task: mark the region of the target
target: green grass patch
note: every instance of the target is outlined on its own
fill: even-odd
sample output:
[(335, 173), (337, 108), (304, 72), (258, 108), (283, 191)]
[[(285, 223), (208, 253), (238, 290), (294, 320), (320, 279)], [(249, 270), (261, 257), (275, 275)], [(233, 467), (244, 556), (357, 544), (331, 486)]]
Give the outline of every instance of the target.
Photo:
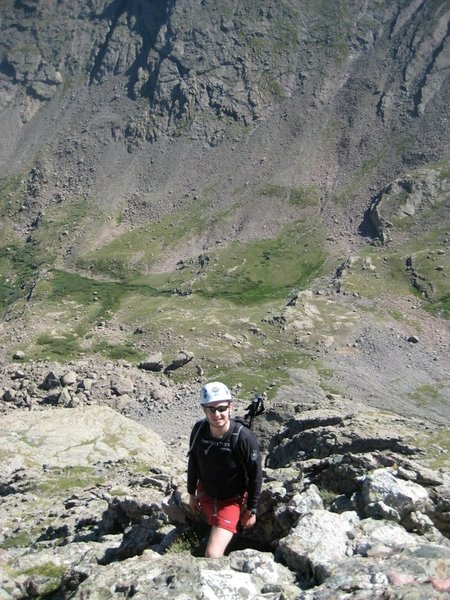
[[(290, 369), (303, 369), (311, 367), (309, 358), (306, 354), (292, 349), (291, 345), (283, 341), (274, 339), (265, 353), (261, 353), (256, 342), (254, 347), (248, 348), (244, 347), (237, 353), (232, 344), (218, 349), (212, 342), (209, 352), (214, 359), (201, 361), (205, 379), (217, 379), (230, 382), (234, 385), (239, 384), (240, 389), (238, 402), (246, 406), (255, 393), (266, 393), (268, 400), (272, 399), (277, 388), (290, 382)], [(177, 372), (175, 372), (173, 378), (177, 381)], [(185, 375), (180, 369), (180, 378)], [(230, 356), (234, 356), (234, 360), (230, 360)]]
[(319, 203), (320, 199), (320, 192), (317, 186), (308, 186), (304, 188), (293, 188), (290, 190), (289, 201), (292, 204), (296, 206), (315, 206)]
[(430, 384), (423, 384), (416, 387), (415, 391), (407, 395), (418, 405), (425, 406), (436, 403), (441, 397), (440, 391), (437, 387)]
[(341, 283), (341, 289), (349, 293), (356, 293), (364, 297), (375, 299), (385, 293), (408, 296), (412, 293), (411, 280), (406, 268), (405, 248), (392, 252), (383, 247), (368, 246), (360, 252), (358, 258), (348, 269)]
[(423, 449), (426, 455), (426, 461), (429, 467), (436, 470), (441, 469), (449, 470), (448, 469), (450, 458), (450, 430), (448, 427), (438, 429), (434, 432), (421, 435), (414, 442), (422, 449)]
[(424, 287), (427, 291), (427, 300), (431, 305), (436, 304), (435, 310), (441, 310), (444, 315), (448, 316), (448, 307), (450, 295), (450, 278), (448, 275), (450, 271), (450, 256), (440, 249), (441, 254), (434, 250), (438, 244), (431, 242), (428, 250), (420, 250), (413, 255), (413, 260), (414, 270), (417, 274), (418, 278), (418, 283)]
[[(232, 244), (186, 262), (172, 272), (137, 277), (130, 271), (125, 279), (113, 281), (82, 276), (76, 273), (53, 269), (47, 271), (34, 290), (32, 308), (35, 320), (42, 314), (42, 324), (49, 326), (28, 345), (27, 356), (33, 359), (70, 360), (88, 352), (96, 352), (113, 360), (122, 359), (135, 363), (145, 357), (139, 345), (148, 347), (153, 342), (160, 344), (167, 364), (182, 347), (194, 353), (196, 360), (172, 374), (174, 380), (195, 376), (195, 364), (201, 363), (210, 376), (216, 376), (219, 370), (234, 380), (244, 380), (244, 389), (263, 391), (270, 383), (288, 381), (287, 369), (304, 359), (296, 352), (292, 352), (292, 340), (277, 339), (277, 324), (262, 321), (263, 314), (273, 311), (277, 313), (294, 290), (301, 290), (320, 272), (326, 258), (323, 246), (324, 231), (321, 225), (310, 220), (306, 223), (296, 222), (284, 228), (277, 238)], [(138, 336), (130, 335), (117, 341), (112, 337), (107, 323), (113, 316), (116, 321), (129, 327), (129, 332), (141, 327), (145, 333)], [(241, 331), (247, 322), (261, 329), (261, 336)], [(264, 349), (264, 338), (271, 341)], [(224, 214), (218, 217), (226, 220), (230, 215)], [(214, 356), (214, 361), (203, 358), (209, 355)], [(106, 322), (105, 326), (98, 328), (99, 322)]]
[(132, 341), (120, 344), (112, 344), (105, 340), (99, 340), (92, 345), (92, 351), (102, 355), (113, 360), (125, 360), (131, 363), (136, 363), (140, 361), (145, 357), (145, 353), (140, 351), (135, 348)]
[(73, 239), (75, 233), (83, 228), (85, 222), (93, 208), (86, 198), (77, 198), (69, 202), (53, 203), (46, 210), (44, 216), (39, 220), (39, 225), (33, 232), (33, 240), (42, 259), (45, 259), (46, 264), (52, 265), (60, 254), (62, 248)]
[(121, 497), (127, 496), (130, 492), (129, 488), (116, 487), (109, 490), (109, 494), (112, 496), (116, 496)]
[(23, 173), (19, 173), (0, 183), (0, 215), (3, 221), (15, 213), (19, 207), (21, 202), (21, 191), (22, 187)]
[(76, 334), (68, 332), (63, 334), (55, 335), (45, 333), (38, 336), (35, 341), (36, 347), (33, 353), (33, 358), (36, 360), (44, 358), (58, 360), (69, 360), (75, 358), (80, 354), (81, 350), (80, 342), (79, 338)]
[(61, 239), (60, 234), (67, 232), (67, 239), (70, 233), (82, 220), (88, 209), (87, 201), (80, 200), (65, 206), (57, 205), (49, 207), (39, 224), (27, 242), (20, 242), (9, 237), (7, 243), (0, 244), (0, 308), (6, 308), (18, 300), (23, 299), (30, 295), (39, 278), (43, 268), (51, 266), (56, 259), (61, 248)]
[(61, 271), (53, 271), (51, 279), (47, 282), (46, 289), (44, 293), (46, 301), (59, 303), (65, 298), (84, 306), (89, 305), (91, 309), (89, 313), (89, 321), (93, 322), (97, 319), (108, 317), (117, 310), (124, 297), (128, 294), (138, 292), (143, 295), (154, 296), (158, 294), (158, 290), (146, 284), (129, 284), (122, 282), (101, 281), (82, 276), (78, 274)]
[(450, 296), (448, 296), (430, 304), (425, 305), (426, 309), (436, 316), (442, 316), (447, 319), (450, 319)]
[(19, 571), (15, 574), (31, 575), (54, 578), (61, 578), (65, 570), (64, 567), (55, 564), (51, 562), (47, 562), (42, 564), (31, 567)]
[(32, 544), (30, 537), (28, 533), (23, 531), (12, 535), (8, 537), (0, 544), (0, 548), (6, 550), (14, 548), (23, 548), (28, 547)]
[(259, 194), (267, 196), (277, 198), (284, 200), (290, 204), (301, 207), (316, 206), (320, 200), (320, 192), (317, 186), (307, 186), (303, 188), (295, 188), (283, 186), (276, 184), (268, 184), (259, 189)]
[(317, 0), (312, 9), (315, 13), (314, 18), (311, 14), (312, 24), (311, 31), (315, 45), (317, 44), (321, 52), (332, 59), (335, 63), (340, 64), (349, 56), (349, 35), (353, 28), (353, 16), (345, 5), (338, 3), (331, 3)]
[(92, 273), (102, 274), (110, 278), (115, 278), (123, 281), (135, 278), (151, 269), (154, 264), (166, 250), (179, 244), (183, 239), (198, 235), (206, 228), (204, 212), (204, 207), (206, 200), (198, 200), (182, 210), (163, 217), (159, 222), (148, 223), (140, 227), (118, 236), (105, 246), (79, 257), (76, 262), (77, 267), (88, 270)]
[(199, 557), (203, 557), (206, 547), (206, 539), (209, 533), (209, 528), (207, 524), (202, 522), (197, 522), (195, 523), (191, 523), (182, 529), (180, 529), (177, 537), (167, 549), (165, 553), (172, 554), (188, 554)]
[[(24, 575), (33, 578), (40, 578), (39, 592), (40, 592), (39, 598), (46, 598), (50, 594), (57, 591), (61, 584), (62, 578), (66, 570), (64, 566), (49, 562), (47, 562), (24, 569), (15, 571), (16, 576)], [(45, 583), (41, 582), (44, 578)]]
[(29, 294), (31, 289), (36, 282), (38, 277), (39, 269), (42, 265), (43, 261), (37, 257), (34, 245), (31, 243), (23, 244), (11, 244), (7, 246), (0, 247), (0, 309), (4, 309), (19, 299), (25, 298)]
[[(222, 378), (242, 385), (242, 391), (249, 394), (254, 390), (262, 392), (271, 384), (285, 383), (289, 381), (288, 368), (304, 368), (305, 358), (302, 352), (293, 348), (291, 337), (279, 333), (273, 325), (262, 319), (266, 313), (280, 313), (280, 300), (271, 300), (261, 304), (236, 304), (227, 298), (206, 298), (199, 294), (194, 293), (187, 297), (176, 296), (163, 298), (134, 295), (126, 298), (116, 317), (120, 321), (126, 323), (130, 329), (141, 327), (144, 333), (141, 337), (161, 347), (166, 364), (172, 359), (179, 348), (187, 348), (194, 354), (195, 360), (170, 375), (173, 380), (180, 383), (196, 377), (195, 366), (201, 363), (205, 378)], [(255, 326), (260, 333), (251, 333)], [(281, 307), (286, 302), (282, 298)]]
[(46, 479), (42, 479), (32, 484), (30, 490), (35, 493), (39, 493), (48, 496), (60, 493), (65, 493), (77, 489), (85, 489), (96, 485), (103, 482), (103, 478), (95, 475), (94, 469), (90, 467), (72, 466), (73, 467), (55, 468), (48, 471)]
[(206, 276), (197, 282), (194, 289), (205, 298), (226, 298), (238, 304), (259, 303), (269, 299), (285, 297), (293, 289), (304, 289), (313, 278), (318, 275), (325, 261), (326, 256), (322, 246), (323, 233), (321, 228), (308, 228), (305, 224), (297, 223), (285, 228), (277, 238), (246, 243), (232, 242), (227, 248), (216, 253), (210, 267), (206, 271)]

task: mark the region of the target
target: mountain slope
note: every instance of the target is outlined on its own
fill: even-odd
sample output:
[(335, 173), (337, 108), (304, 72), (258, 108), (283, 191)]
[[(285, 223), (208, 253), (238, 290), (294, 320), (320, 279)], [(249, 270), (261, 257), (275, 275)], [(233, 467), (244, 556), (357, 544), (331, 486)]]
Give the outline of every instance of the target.
[[(160, 349), (168, 363), (179, 348), (190, 350), (196, 358), (174, 378), (196, 378), (196, 368), (241, 382), (244, 388), (274, 390), (292, 380), (292, 368), (312, 368), (323, 391), (362, 395), (367, 401), (389, 406), (391, 393), (402, 410), (432, 412), (438, 419), (448, 400), (448, 371), (442, 363), (448, 349), (448, 316), (449, 130), (449, 8), (444, 0), (383, 2), (291, 2), (141, 1), (42, 2), (35, 0), (7, 1), (1, 4), (0, 79), (0, 216), (0, 286), (2, 354), (9, 359), (18, 348), (29, 358), (70, 358), (99, 353), (136, 361)], [(399, 349), (391, 342), (391, 331), (404, 340), (416, 334), (422, 350), (414, 378), (407, 378), (409, 343)], [(432, 390), (433, 410), (421, 403), (426, 390)], [(395, 377), (379, 367), (385, 360), (394, 365)], [(372, 340), (363, 353), (359, 338)], [(415, 305), (414, 319), (403, 309)], [(434, 321), (422, 308), (434, 308)], [(394, 378), (403, 382), (392, 392)]]

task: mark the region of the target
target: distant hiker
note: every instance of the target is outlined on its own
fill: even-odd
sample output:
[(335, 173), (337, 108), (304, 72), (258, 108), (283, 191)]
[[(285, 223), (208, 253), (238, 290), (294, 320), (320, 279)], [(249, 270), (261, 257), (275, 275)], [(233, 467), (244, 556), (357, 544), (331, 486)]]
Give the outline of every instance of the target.
[(238, 421), (231, 418), (232, 404), (232, 396), (227, 386), (219, 382), (212, 382), (203, 386), (200, 392), (200, 403), (207, 418), (195, 424), (191, 434), (188, 467), (187, 489), (190, 496), (189, 505), (195, 510), (203, 512), (212, 528), (205, 553), (205, 557), (214, 558), (222, 556), (240, 524), (243, 529), (247, 529), (255, 525), (257, 509), (261, 491), (262, 477), (260, 454), (257, 440), (250, 429)]

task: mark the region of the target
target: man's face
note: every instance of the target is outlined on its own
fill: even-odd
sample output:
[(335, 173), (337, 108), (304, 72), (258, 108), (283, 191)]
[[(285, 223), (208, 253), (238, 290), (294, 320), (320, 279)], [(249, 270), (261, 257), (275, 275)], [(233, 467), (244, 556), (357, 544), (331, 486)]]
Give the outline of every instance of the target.
[(205, 413), (207, 418), (210, 425), (214, 427), (223, 427), (228, 421), (230, 417), (231, 406), (231, 402), (225, 401), (219, 401), (221, 402), (216, 402), (203, 407)]

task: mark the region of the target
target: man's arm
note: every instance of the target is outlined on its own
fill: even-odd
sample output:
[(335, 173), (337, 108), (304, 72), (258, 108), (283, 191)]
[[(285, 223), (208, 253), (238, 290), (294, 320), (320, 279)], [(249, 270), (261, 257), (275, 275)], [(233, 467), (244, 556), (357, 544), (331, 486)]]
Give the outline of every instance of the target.
[(259, 446), (255, 436), (250, 430), (246, 430), (246, 434), (242, 435), (243, 449), (243, 455), (245, 462), (244, 466), (246, 470), (247, 480), (247, 491), (248, 495), (247, 500), (247, 508), (251, 514), (256, 515), (261, 493), (262, 481), (262, 470)]

